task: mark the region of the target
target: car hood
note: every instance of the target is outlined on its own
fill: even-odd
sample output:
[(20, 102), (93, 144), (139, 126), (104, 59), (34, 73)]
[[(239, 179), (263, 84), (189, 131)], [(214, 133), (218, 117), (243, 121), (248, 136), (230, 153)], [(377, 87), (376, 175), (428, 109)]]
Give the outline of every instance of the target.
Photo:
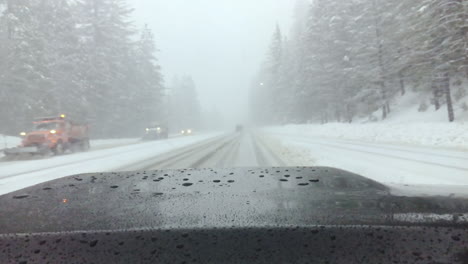
[(400, 197), (391, 195), (386, 186), (355, 174), (333, 168), (313, 167), (309, 168), (249, 168), (227, 169), (197, 169), (101, 173), (78, 175), (51, 181), (8, 194), (0, 196), (0, 207), (3, 211), (0, 220), (0, 230), (4, 233), (29, 233), (91, 230), (168, 229), (250, 227), (254, 228), (271, 226), (280, 227), (323, 225), (438, 225), (463, 226), (467, 224), (468, 208), (468, 199), (443, 197)]

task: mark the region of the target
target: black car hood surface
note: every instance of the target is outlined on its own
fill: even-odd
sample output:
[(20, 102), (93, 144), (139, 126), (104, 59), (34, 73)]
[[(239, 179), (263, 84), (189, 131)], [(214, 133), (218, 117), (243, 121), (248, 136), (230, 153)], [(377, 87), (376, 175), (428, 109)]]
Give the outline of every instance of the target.
[[(81, 258), (76, 263), (92, 262), (99, 263), (140, 263), (156, 261), (170, 263), (196, 260), (200, 263), (243, 263), (295, 262), (326, 259), (341, 246), (340, 257), (328, 263), (392, 263), (388, 253), (398, 259), (408, 258), (432, 261), (438, 257), (440, 261), (426, 263), (465, 263), (466, 257), (468, 200), (443, 197), (398, 197), (390, 195), (388, 187), (364, 177), (333, 168), (317, 167), (308, 168), (197, 169), (88, 174), (73, 176), (44, 183), (0, 197), (1, 216), (0, 221), (0, 257), (15, 263), (23, 259), (29, 263), (46, 263), (41, 261), (47, 259), (57, 260), (64, 256)], [(359, 258), (346, 262), (346, 254), (360, 254)], [(194, 252), (204, 252), (208, 255), (194, 256)], [(211, 245), (217, 250), (216, 254), (211, 251)], [(181, 242), (191, 237), (190, 243)], [(68, 241), (65, 246), (61, 246), (64, 240)]]

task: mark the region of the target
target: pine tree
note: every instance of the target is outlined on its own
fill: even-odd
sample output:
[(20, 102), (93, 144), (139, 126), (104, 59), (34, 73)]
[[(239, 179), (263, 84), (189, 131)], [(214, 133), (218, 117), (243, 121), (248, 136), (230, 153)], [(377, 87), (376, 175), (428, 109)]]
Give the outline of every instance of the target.
[(41, 97), (44, 93), (43, 89), (47, 89), (50, 83), (47, 66), (44, 59), (43, 46), (44, 40), (37, 28), (39, 22), (33, 8), (36, 2), (31, 0), (8, 1), (9, 6), (6, 10), (4, 21), (7, 33), (2, 49), (6, 51), (4, 56), (0, 63), (1, 76), (0, 85), (2, 87), (1, 104), (2, 119), (5, 120), (5, 124), (10, 124), (8, 132), (13, 133), (22, 127), (26, 120), (30, 120), (35, 116), (48, 112), (44, 107), (44, 103)]
[(82, 70), (87, 92), (89, 105), (88, 114), (95, 120), (96, 132), (102, 136), (109, 135), (118, 131), (124, 131), (129, 129), (128, 124), (134, 116), (128, 114), (137, 112), (137, 106), (133, 104), (127, 104), (133, 86), (127, 73), (132, 61), (133, 36), (135, 31), (129, 17), (133, 10), (127, 6), (123, 0), (83, 0), (79, 3), (78, 12), (81, 35), (84, 40), (83, 47), (86, 55), (84, 64), (86, 68)]
[(267, 59), (267, 71), (268, 75), (265, 84), (269, 90), (270, 107), (272, 116), (270, 117), (272, 121), (277, 121), (281, 120), (284, 113), (282, 112), (284, 104), (283, 105), (284, 94), (281, 88), (283, 64), (284, 52), (283, 53), (284, 45), (284, 41), (282, 33), (278, 24), (276, 27), (272, 40), (270, 47), (269, 57)]
[(180, 78), (175, 78), (171, 86), (170, 91), (170, 98), (171, 114), (170, 127), (177, 129), (196, 129), (200, 128), (201, 122), (201, 108), (199, 103), (195, 84), (193, 80), (190, 76), (184, 76)]
[(305, 36), (309, 6), (309, 2), (305, 0), (297, 0), (294, 12), (294, 20), (289, 40), (284, 43), (283, 67), (282, 71), (285, 76), (284, 76), (281, 89), (283, 90), (287, 97), (283, 103), (285, 110), (285, 121), (297, 123), (305, 121), (301, 109), (301, 105), (298, 103), (303, 96), (305, 79), (303, 79), (305, 67), (305, 52), (306, 48), (303, 44)]
[(277, 24), (272, 38), (267, 59), (263, 66), (264, 67), (263, 74), (263, 79), (259, 88), (265, 91), (264, 98), (266, 105), (266, 113), (270, 113), (266, 117), (268, 122), (275, 122), (282, 118), (282, 109), (281, 84), (280, 84), (282, 77), (281, 75), (283, 59), (283, 36), (279, 27)]
[(156, 55), (157, 50), (153, 33), (146, 25), (142, 31), (139, 41), (137, 42), (134, 57), (135, 63), (132, 68), (133, 68), (134, 79), (133, 84), (133, 93), (132, 101), (138, 105), (138, 113), (144, 113), (144, 115), (139, 114), (136, 118), (139, 122), (139, 126), (145, 126), (152, 122), (165, 122), (165, 117), (163, 116), (169, 114), (164, 110), (167, 109), (163, 105), (164, 90), (163, 85), (163, 79)]

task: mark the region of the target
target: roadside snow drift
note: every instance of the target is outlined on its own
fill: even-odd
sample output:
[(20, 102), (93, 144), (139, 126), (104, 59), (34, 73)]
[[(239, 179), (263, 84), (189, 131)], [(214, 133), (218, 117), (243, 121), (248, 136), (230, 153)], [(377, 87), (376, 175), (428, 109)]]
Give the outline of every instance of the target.
[(468, 124), (366, 124), (290, 125), (282, 127), (271, 127), (263, 130), (265, 136), (277, 141), (292, 153), (297, 152), (304, 153), (303, 157), (287, 165), (302, 166), (326, 166), (340, 168), (375, 180), (388, 185), (411, 192), (419, 191), (434, 194), (468, 193)]
[(267, 133), (268, 131), (290, 135), (304, 136), (306, 137), (356, 140), (375, 143), (383, 143), (413, 145), (444, 148), (453, 148), (468, 151), (468, 123), (450, 123), (430, 122), (428, 123), (416, 123), (412, 124), (404, 123), (381, 123), (359, 124), (353, 124), (333, 123), (322, 125), (289, 125), (281, 127), (274, 127), (266, 129)]
[[(10, 148), (18, 146), (21, 142), (21, 138), (17, 137), (8, 136), (0, 134), (0, 150), (8, 148)], [(3, 153), (0, 154), (1, 155), (3, 155)]]

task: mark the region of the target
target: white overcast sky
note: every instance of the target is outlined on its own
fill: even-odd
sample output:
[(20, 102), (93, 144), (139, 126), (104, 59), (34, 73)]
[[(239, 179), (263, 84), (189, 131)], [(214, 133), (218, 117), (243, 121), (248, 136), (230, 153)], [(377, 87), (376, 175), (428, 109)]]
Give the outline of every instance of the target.
[(214, 105), (229, 119), (235, 118), (237, 123), (247, 112), (249, 83), (257, 70), (267, 50), (276, 22), (280, 25), (283, 30), (288, 31), (291, 23), (295, 0), (130, 0), (135, 10), (135, 19), (139, 26), (146, 22), (155, 33), (157, 45), (160, 51), (158, 55), (167, 84), (170, 84), (174, 75), (191, 75), (196, 83), (200, 101), (204, 109), (211, 109)]

